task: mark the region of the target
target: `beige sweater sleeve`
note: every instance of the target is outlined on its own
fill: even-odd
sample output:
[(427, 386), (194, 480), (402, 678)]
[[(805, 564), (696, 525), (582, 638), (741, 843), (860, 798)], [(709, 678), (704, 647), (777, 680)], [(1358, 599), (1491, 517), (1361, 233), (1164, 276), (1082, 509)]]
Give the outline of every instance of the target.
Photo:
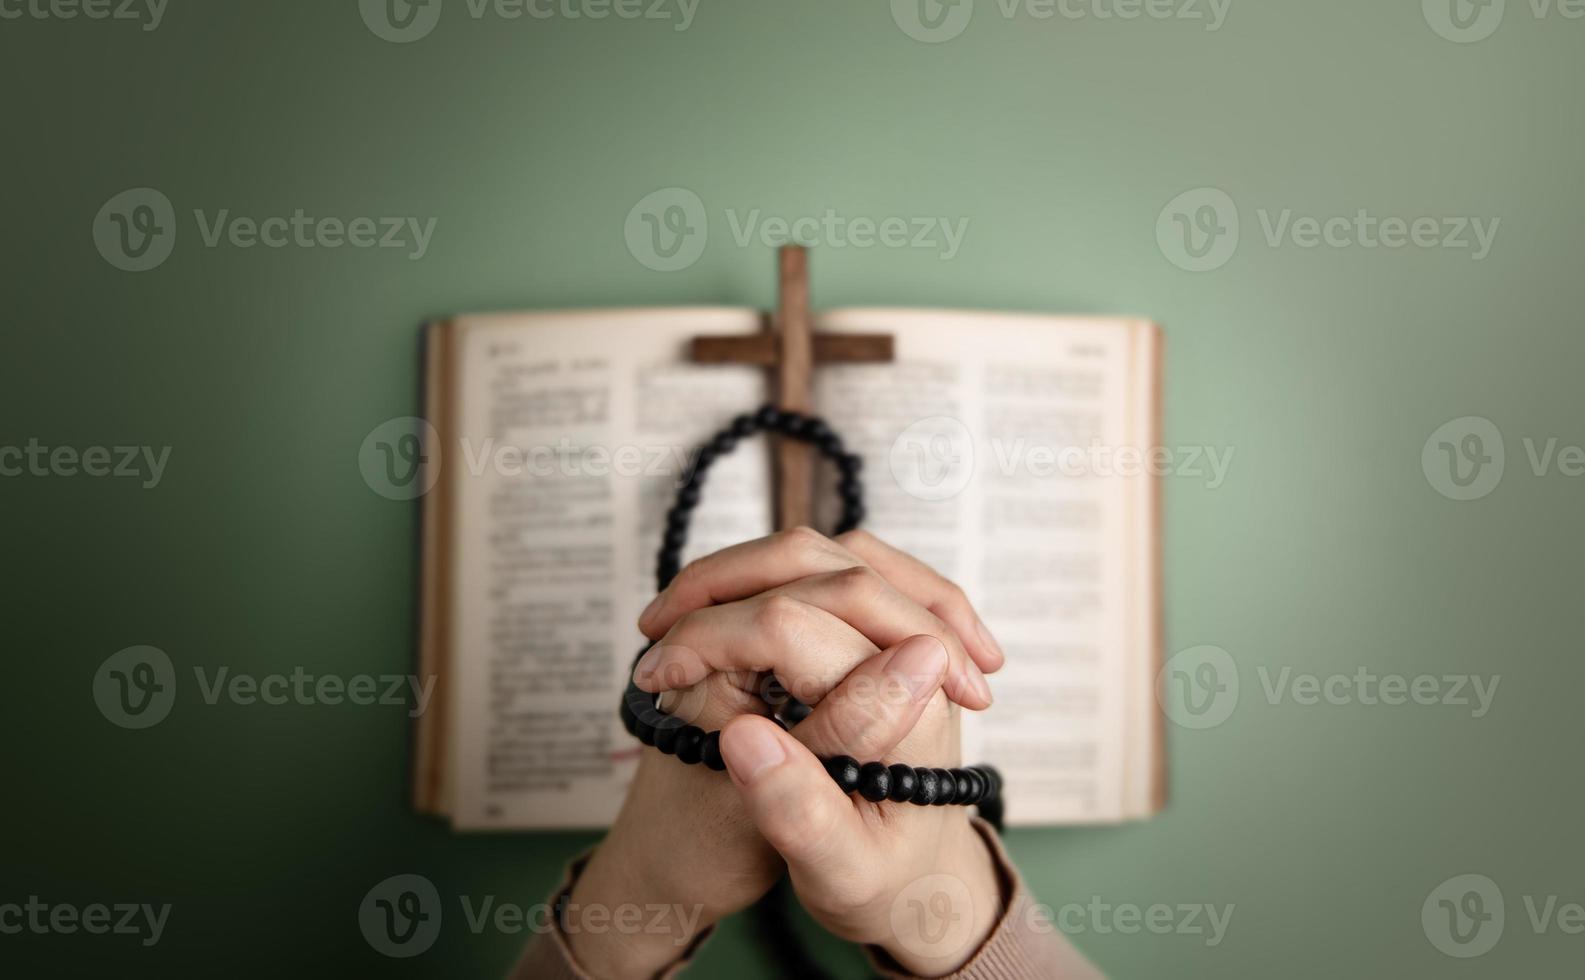
[[(1083, 958), (1038, 909), (992, 828), (976, 817), (973, 824), (984, 837), (996, 863), (1005, 902), (1000, 920), (975, 955), (946, 980), (1098, 980), (1104, 976)], [(558, 921), (553, 929), (531, 941), (514, 970), (510, 980), (600, 980), (578, 968)], [(868, 951), (872, 966), (884, 977), (896, 980), (916, 980), (913, 974), (902, 972), (886, 953), (874, 947)], [(660, 977), (664, 980), (674, 977), (685, 968), (712, 930), (705, 930)], [(572, 862), (566, 880), (550, 902), (554, 908), (566, 896), (587, 858), (587, 854)]]

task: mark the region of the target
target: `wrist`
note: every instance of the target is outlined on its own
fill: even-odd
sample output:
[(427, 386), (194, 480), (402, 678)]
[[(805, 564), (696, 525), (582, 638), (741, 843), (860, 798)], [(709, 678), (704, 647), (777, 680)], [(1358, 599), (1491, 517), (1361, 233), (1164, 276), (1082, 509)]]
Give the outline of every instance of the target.
[(990, 847), (968, 820), (955, 821), (934, 867), (899, 892), (893, 903), (888, 940), (879, 944), (903, 969), (919, 977), (935, 977), (953, 973), (974, 957), (999, 922), (1008, 899)]
[(558, 911), (558, 925), (576, 962), (583, 971), (600, 980), (624, 980), (654, 977), (682, 958), (700, 935), (717, 921), (701, 904), (679, 903), (667, 889), (652, 880), (632, 858), (627, 840), (614, 831), (600, 844), (569, 891), (565, 908)]

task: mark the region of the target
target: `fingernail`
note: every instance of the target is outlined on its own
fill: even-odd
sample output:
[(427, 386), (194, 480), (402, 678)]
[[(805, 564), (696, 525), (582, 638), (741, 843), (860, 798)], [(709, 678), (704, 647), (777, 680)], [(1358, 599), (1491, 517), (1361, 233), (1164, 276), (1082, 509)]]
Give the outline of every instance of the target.
[(970, 664), (966, 668), (968, 672), (971, 685), (977, 693), (983, 697), (988, 706), (994, 700), (987, 680), (978, 667)]
[(636, 683), (641, 687), (653, 676), (660, 664), (663, 654), (660, 645), (652, 646), (639, 660), (634, 667), (633, 677)]
[(642, 631), (659, 613), (662, 603), (662, 597), (664, 593), (656, 595), (648, 604), (641, 613), (638, 622), (639, 627)]
[(943, 644), (936, 638), (928, 635), (919, 635), (909, 639), (895, 652), (885, 668), (886, 674), (899, 680), (907, 690), (912, 701), (917, 702), (929, 696), (938, 686), (945, 668), (947, 652)]
[(1005, 654), (1001, 646), (989, 629), (985, 622), (977, 617), (977, 626), (980, 639), (997, 657), (1000, 661), (1005, 662)]
[(721, 742), (722, 753), (732, 775), (741, 782), (750, 783), (762, 772), (785, 761), (787, 753), (769, 725), (756, 723), (737, 726), (732, 732), (730, 738), (723, 738)]

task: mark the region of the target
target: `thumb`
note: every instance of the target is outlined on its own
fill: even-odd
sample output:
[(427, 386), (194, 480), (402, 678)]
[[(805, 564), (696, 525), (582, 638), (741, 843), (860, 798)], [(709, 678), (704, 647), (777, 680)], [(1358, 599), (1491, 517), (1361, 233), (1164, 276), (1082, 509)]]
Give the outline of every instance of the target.
[(862, 858), (864, 826), (849, 797), (833, 781), (819, 760), (803, 745), (767, 718), (742, 714), (722, 729), (719, 745), (730, 776), (742, 794), (750, 816), (764, 839), (774, 847), (794, 870), (819, 875), (845, 867), (856, 867)]

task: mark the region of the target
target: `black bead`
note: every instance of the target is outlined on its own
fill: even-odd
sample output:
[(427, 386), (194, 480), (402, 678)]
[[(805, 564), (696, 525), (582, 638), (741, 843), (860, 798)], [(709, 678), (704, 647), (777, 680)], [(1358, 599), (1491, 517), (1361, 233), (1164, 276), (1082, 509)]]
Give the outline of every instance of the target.
[(934, 769), (924, 767), (919, 767), (915, 770), (917, 783), (915, 791), (911, 798), (912, 803), (920, 805), (933, 805), (938, 795), (939, 781)]
[(812, 713), (812, 707), (794, 698), (790, 698), (786, 704), (781, 708), (780, 715), (790, 726), (799, 724)]
[(688, 525), (690, 521), (690, 515), (687, 510), (674, 507), (667, 512), (666, 518), (666, 522), (668, 529), (685, 529)]
[(677, 507), (686, 510), (693, 510), (699, 502), (700, 494), (698, 487), (690, 485), (682, 488), (677, 494)]
[(675, 751), (677, 759), (688, 764), (696, 764), (700, 762), (705, 733), (702, 729), (692, 725), (686, 725), (680, 731), (676, 739)]
[(962, 804), (970, 804), (976, 801), (972, 793), (972, 785), (966, 772), (961, 769), (954, 769), (955, 779), (955, 802)]
[(719, 741), (720, 731), (710, 731), (704, 738), (701, 751), (701, 759), (704, 765), (711, 770), (722, 771), (726, 768), (725, 763), (720, 751)]
[(738, 437), (746, 437), (756, 432), (757, 424), (754, 416), (747, 414), (740, 414), (733, 419), (729, 430)]
[(949, 770), (944, 768), (934, 768), (934, 772), (938, 780), (937, 797), (934, 805), (949, 805), (954, 802), (956, 791), (956, 782)]
[(776, 430), (789, 437), (800, 437), (807, 429), (807, 419), (798, 413), (783, 411), (777, 421)]
[(858, 789), (860, 778), (860, 765), (852, 757), (843, 755), (824, 761), (826, 770), (844, 793), (851, 793)]
[(816, 443), (821, 453), (829, 458), (836, 459), (844, 455), (844, 445), (841, 439), (833, 433), (827, 432), (824, 436), (818, 437)]
[(861, 767), (859, 775), (859, 793), (866, 800), (877, 803), (887, 798), (891, 788), (891, 776), (887, 767), (879, 762), (869, 762)]
[(839, 483), (838, 492), (845, 506), (849, 507), (855, 504), (861, 504), (863, 499), (863, 488), (856, 480), (844, 479)]
[(685, 530), (681, 528), (671, 528), (666, 531), (663, 537), (663, 545), (667, 553), (678, 552), (685, 545), (687, 535)]
[(729, 430), (717, 434), (710, 443), (710, 449), (718, 456), (727, 455), (737, 446), (737, 436)]
[(772, 674), (766, 674), (760, 682), (758, 694), (760, 699), (773, 707), (778, 707), (790, 700), (790, 696), (779, 680)]
[(891, 778), (891, 786), (888, 798), (894, 802), (906, 802), (914, 795), (917, 785), (917, 779), (913, 767), (899, 763), (889, 767)]
[(855, 527), (861, 523), (866, 515), (865, 509), (862, 503), (855, 502), (850, 504), (845, 502), (843, 509), (843, 522)]
[(623, 698), (619, 707), (619, 716), (625, 729), (636, 737), (636, 727), (637, 717), (630, 708), (626, 698)]
[(763, 429), (774, 429), (779, 427), (782, 415), (780, 411), (773, 406), (767, 405), (761, 407), (755, 414), (754, 418), (759, 427)]
[(1002, 786), (1002, 777), (998, 770), (991, 766), (984, 765), (977, 767), (987, 782), (987, 788), (980, 802), (986, 802), (994, 800), (999, 796)]
[(663, 753), (670, 755), (675, 753), (677, 740), (684, 725), (682, 719), (672, 715), (665, 715), (661, 723), (655, 726), (654, 746)]
[(847, 454), (836, 460), (837, 466), (845, 476), (852, 477), (857, 475), (863, 468), (863, 458), (856, 454)]
[(702, 478), (703, 471), (707, 470), (709, 466), (713, 464), (718, 455), (712, 444), (700, 448), (695, 455), (692, 474), (695, 478)]
[(967, 777), (969, 784), (968, 798), (963, 802), (970, 803), (976, 803), (983, 797), (986, 786), (985, 778), (978, 769), (971, 767), (961, 771)]
[(634, 733), (643, 744), (652, 746), (654, 742), (656, 725), (665, 717), (660, 712), (652, 707), (637, 713), (636, 731)]

